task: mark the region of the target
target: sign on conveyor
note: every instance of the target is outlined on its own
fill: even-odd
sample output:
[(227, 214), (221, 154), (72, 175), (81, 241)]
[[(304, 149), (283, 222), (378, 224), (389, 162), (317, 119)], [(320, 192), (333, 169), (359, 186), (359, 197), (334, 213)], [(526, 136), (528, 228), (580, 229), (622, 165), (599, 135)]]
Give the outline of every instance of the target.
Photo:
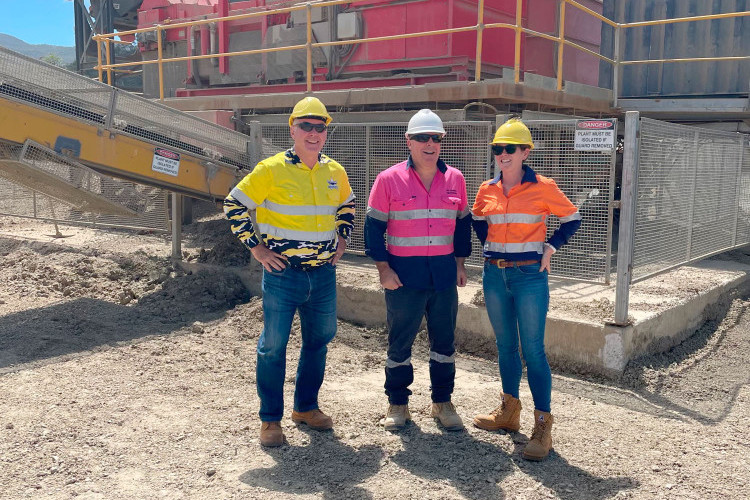
[(158, 172), (173, 176), (177, 176), (179, 172), (180, 154), (172, 151), (160, 148), (154, 148), (154, 155), (152, 163), (152, 170)]
[(614, 130), (615, 124), (615, 120), (577, 120), (575, 133), (574, 148), (577, 151), (611, 151), (615, 146), (615, 135)]

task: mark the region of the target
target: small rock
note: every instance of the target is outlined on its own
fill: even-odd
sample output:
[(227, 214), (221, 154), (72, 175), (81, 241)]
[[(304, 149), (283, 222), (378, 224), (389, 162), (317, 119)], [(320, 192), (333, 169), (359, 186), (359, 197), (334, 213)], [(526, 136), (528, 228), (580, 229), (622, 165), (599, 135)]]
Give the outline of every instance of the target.
[(192, 325), (191, 330), (194, 333), (203, 333), (204, 331), (204, 327), (202, 323), (197, 321)]
[(217, 471), (216, 470), (212, 468), (213, 469), (209, 469), (206, 471), (206, 475), (209, 477), (211, 477), (216, 474)]
[(7, 423), (6, 425), (6, 429), (14, 429), (14, 424), (12, 423)]

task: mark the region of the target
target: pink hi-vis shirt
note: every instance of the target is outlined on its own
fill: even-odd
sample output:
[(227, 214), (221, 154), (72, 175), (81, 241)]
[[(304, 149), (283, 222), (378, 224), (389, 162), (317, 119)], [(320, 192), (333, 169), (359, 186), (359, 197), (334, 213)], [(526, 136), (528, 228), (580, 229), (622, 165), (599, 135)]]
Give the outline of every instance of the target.
[(436, 256), (449, 254), (454, 251), (453, 240), (457, 218), (466, 216), (469, 212), (464, 176), (456, 169), (446, 165), (446, 171), (437, 170), (428, 193), (416, 172), (405, 161), (389, 168), (378, 175), (373, 185), (368, 202), (367, 216), (387, 223), (387, 252), (397, 257)]

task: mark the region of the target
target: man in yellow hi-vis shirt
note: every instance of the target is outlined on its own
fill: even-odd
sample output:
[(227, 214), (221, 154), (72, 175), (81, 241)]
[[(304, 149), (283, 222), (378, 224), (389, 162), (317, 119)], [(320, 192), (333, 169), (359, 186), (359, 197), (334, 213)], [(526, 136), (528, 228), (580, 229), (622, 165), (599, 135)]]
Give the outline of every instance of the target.
[[(280, 422), (283, 413), (283, 390), (286, 362), (286, 349), (295, 312), (300, 311), (302, 345), (297, 370), (292, 420), (318, 430), (332, 429), (332, 419), (318, 408), (318, 393), (324, 377), (327, 346), (336, 333), (336, 263), (344, 253), (353, 225), (355, 209), (354, 196), (345, 171), (341, 165), (321, 153), (327, 137), (327, 128), (331, 118), (321, 100), (307, 96), (296, 104), (289, 120), (290, 132), (294, 145), (288, 150), (261, 161), (231, 192), (224, 201), (224, 210), (233, 232), (263, 266), (263, 298), (264, 328), (258, 341), (256, 378), (261, 420), (260, 443), (265, 446), (281, 446), (285, 440)], [(251, 211), (256, 211), (257, 228), (253, 227)]]

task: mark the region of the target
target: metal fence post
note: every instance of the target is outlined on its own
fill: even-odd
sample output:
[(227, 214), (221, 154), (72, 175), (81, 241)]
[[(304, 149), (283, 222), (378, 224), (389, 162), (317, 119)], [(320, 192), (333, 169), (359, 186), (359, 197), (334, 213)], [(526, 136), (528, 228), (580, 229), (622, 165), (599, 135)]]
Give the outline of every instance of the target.
[(182, 221), (182, 195), (173, 192), (171, 195), (172, 197), (172, 259), (177, 260), (182, 260), (181, 245)]
[(624, 148), (621, 190), (621, 201), (620, 220), (617, 261), (617, 273), (614, 324), (619, 325), (628, 325), (629, 287), (632, 275), (632, 262), (633, 256), (638, 173), (640, 133), (640, 122), (639, 111), (627, 111), (625, 118)]

